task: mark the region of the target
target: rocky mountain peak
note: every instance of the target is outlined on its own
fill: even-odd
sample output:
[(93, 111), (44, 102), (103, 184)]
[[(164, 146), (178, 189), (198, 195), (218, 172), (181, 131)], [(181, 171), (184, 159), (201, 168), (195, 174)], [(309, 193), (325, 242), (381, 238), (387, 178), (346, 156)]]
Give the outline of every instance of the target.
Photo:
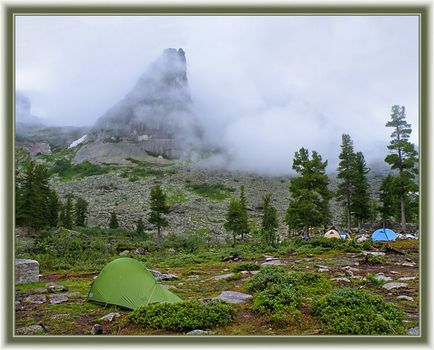
[[(106, 142), (129, 143), (124, 149), (138, 148), (151, 154), (157, 154), (173, 158), (183, 158), (193, 147), (201, 142), (202, 127), (193, 111), (187, 76), (187, 63), (185, 51), (181, 48), (177, 49), (169, 48), (164, 50), (158, 59), (152, 63), (146, 71), (140, 77), (133, 88), (127, 93), (125, 97), (113, 106), (96, 121), (91, 138), (93, 145)], [(75, 160), (94, 160), (89, 152), (90, 146), (81, 148)], [(131, 156), (126, 153), (125, 158)], [(141, 152), (136, 150), (134, 154)]]

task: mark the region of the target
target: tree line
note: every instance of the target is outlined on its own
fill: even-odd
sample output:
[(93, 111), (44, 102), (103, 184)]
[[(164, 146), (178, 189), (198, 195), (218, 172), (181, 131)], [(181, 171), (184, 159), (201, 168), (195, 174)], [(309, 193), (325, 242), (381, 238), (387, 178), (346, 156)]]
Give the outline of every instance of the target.
[[(375, 211), (380, 212), (384, 226), (392, 221), (400, 221), (402, 230), (406, 230), (406, 222), (417, 220), (418, 210), (418, 186), (417, 182), (418, 164), (417, 152), (414, 145), (409, 140), (411, 133), (411, 125), (406, 122), (405, 106), (392, 106), (391, 120), (385, 126), (392, 129), (391, 138), (388, 148), (390, 152), (385, 158), (391, 170), (388, 176), (382, 180), (379, 194), (381, 204), (377, 209), (371, 197), (371, 192), (367, 177), (370, 171), (361, 152), (355, 151), (352, 139), (349, 134), (343, 134), (337, 176), (339, 182), (336, 193), (329, 191), (329, 179), (326, 173), (327, 160), (323, 161), (320, 153), (301, 147), (294, 155), (292, 168), (298, 175), (290, 179), (289, 188), (290, 196), (285, 221), (289, 231), (302, 232), (308, 238), (313, 228), (324, 227), (330, 224), (330, 200), (334, 197), (341, 203), (345, 211), (346, 225), (349, 232), (356, 224), (360, 229), (372, 216)], [(63, 203), (58, 197), (56, 193), (49, 185), (49, 174), (45, 166), (31, 161), (22, 177), (16, 179), (16, 223), (27, 227), (34, 232), (42, 228), (61, 226), (70, 229), (74, 226), (85, 226), (87, 222), (89, 203), (79, 196), (73, 203), (73, 195), (67, 194)], [(231, 199), (226, 212), (224, 227), (232, 236), (233, 245), (251, 231), (244, 186), (240, 186), (240, 197)], [(157, 245), (161, 244), (161, 230), (168, 225), (167, 215), (170, 210), (166, 196), (159, 183), (152, 187), (149, 200), (150, 208), (148, 220), (157, 230)], [(258, 234), (266, 245), (276, 245), (278, 241), (277, 233), (278, 225), (277, 210), (272, 204), (272, 193), (266, 193), (262, 199), (263, 205), (262, 222)], [(116, 213), (112, 211), (108, 225), (110, 229), (117, 229), (119, 225)], [(136, 223), (136, 232), (141, 235), (145, 232), (144, 221), (140, 218)]]

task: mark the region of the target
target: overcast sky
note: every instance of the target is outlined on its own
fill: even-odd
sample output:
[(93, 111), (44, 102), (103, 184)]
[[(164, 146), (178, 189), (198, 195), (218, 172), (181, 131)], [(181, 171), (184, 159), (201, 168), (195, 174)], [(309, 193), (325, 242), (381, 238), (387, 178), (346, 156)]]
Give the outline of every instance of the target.
[(228, 148), (238, 165), (247, 169), (259, 167), (263, 172), (284, 173), (290, 169), (290, 159), (296, 150), (303, 146), (317, 150), (335, 166), (343, 132), (352, 135), (355, 148), (364, 152), (367, 159), (384, 158), (391, 131), (385, 127), (393, 104), (406, 105), (408, 121), (413, 125), (412, 141), (418, 143), (418, 18), (413, 16), (123, 16), (17, 16), (16, 21), (16, 87), (31, 99), (32, 113), (61, 125), (90, 125), (130, 90), (138, 78), (166, 47), (183, 48), (186, 53), (190, 88), (196, 112), (205, 126), (208, 138)]

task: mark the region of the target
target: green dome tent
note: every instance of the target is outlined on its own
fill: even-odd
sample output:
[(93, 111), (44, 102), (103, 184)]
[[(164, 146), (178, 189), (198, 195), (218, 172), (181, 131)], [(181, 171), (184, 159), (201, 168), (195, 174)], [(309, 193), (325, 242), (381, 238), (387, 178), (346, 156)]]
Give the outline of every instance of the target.
[(131, 258), (120, 258), (110, 262), (103, 268), (98, 276), (93, 283), (88, 293), (88, 301), (90, 301), (105, 305), (110, 304), (119, 306), (134, 310), (145, 304), (163, 302), (173, 303), (182, 301), (179, 297), (161, 286), (155, 279), (153, 275), (147, 270), (143, 264), (136, 260)]

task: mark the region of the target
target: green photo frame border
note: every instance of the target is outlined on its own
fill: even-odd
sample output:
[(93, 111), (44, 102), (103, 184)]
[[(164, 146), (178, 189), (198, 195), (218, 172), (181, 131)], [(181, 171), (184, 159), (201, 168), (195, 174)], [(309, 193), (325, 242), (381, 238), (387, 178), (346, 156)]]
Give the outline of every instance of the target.
[[(429, 341), (429, 292), (427, 247), (431, 246), (429, 234), (424, 235), (428, 230), (429, 219), (428, 214), (428, 193), (430, 189), (428, 169), (428, 155), (430, 147), (428, 134), (430, 127), (429, 79), (430, 75), (429, 58), (430, 49), (429, 26), (431, 22), (431, 8), (428, 4), (411, 6), (387, 5), (371, 6), (311, 5), (307, 6), (275, 5), (218, 6), (214, 5), (156, 6), (117, 5), (101, 6), (92, 5), (62, 6), (40, 5), (29, 6), (19, 5), (3, 5), (5, 56), (5, 73), (4, 92), (5, 104), (4, 113), (5, 179), (4, 183), (5, 215), (4, 233), (3, 241), (5, 249), (3, 264), (5, 268), (4, 278), (6, 311), (4, 315), (5, 339), (6, 344), (68, 344), (74, 343), (78, 345), (89, 344), (159, 344), (163, 345), (212, 344), (269, 344), (285, 344), (289, 345), (302, 344), (322, 345), (339, 344), (359, 345), (376, 344), (380, 346), (392, 344), (427, 345)], [(420, 258), (420, 328), (421, 336), (296, 336), (208, 336), (204, 337), (166, 336), (34, 336), (14, 337), (14, 283), (13, 279), (14, 257), (14, 145), (15, 138), (14, 121), (14, 35), (13, 27), (15, 15), (34, 15), (74, 15), (124, 15), (128, 14), (159, 15), (320, 15), (418, 15), (420, 20), (419, 35), (420, 52), (419, 79), (419, 119), (420, 171)]]

